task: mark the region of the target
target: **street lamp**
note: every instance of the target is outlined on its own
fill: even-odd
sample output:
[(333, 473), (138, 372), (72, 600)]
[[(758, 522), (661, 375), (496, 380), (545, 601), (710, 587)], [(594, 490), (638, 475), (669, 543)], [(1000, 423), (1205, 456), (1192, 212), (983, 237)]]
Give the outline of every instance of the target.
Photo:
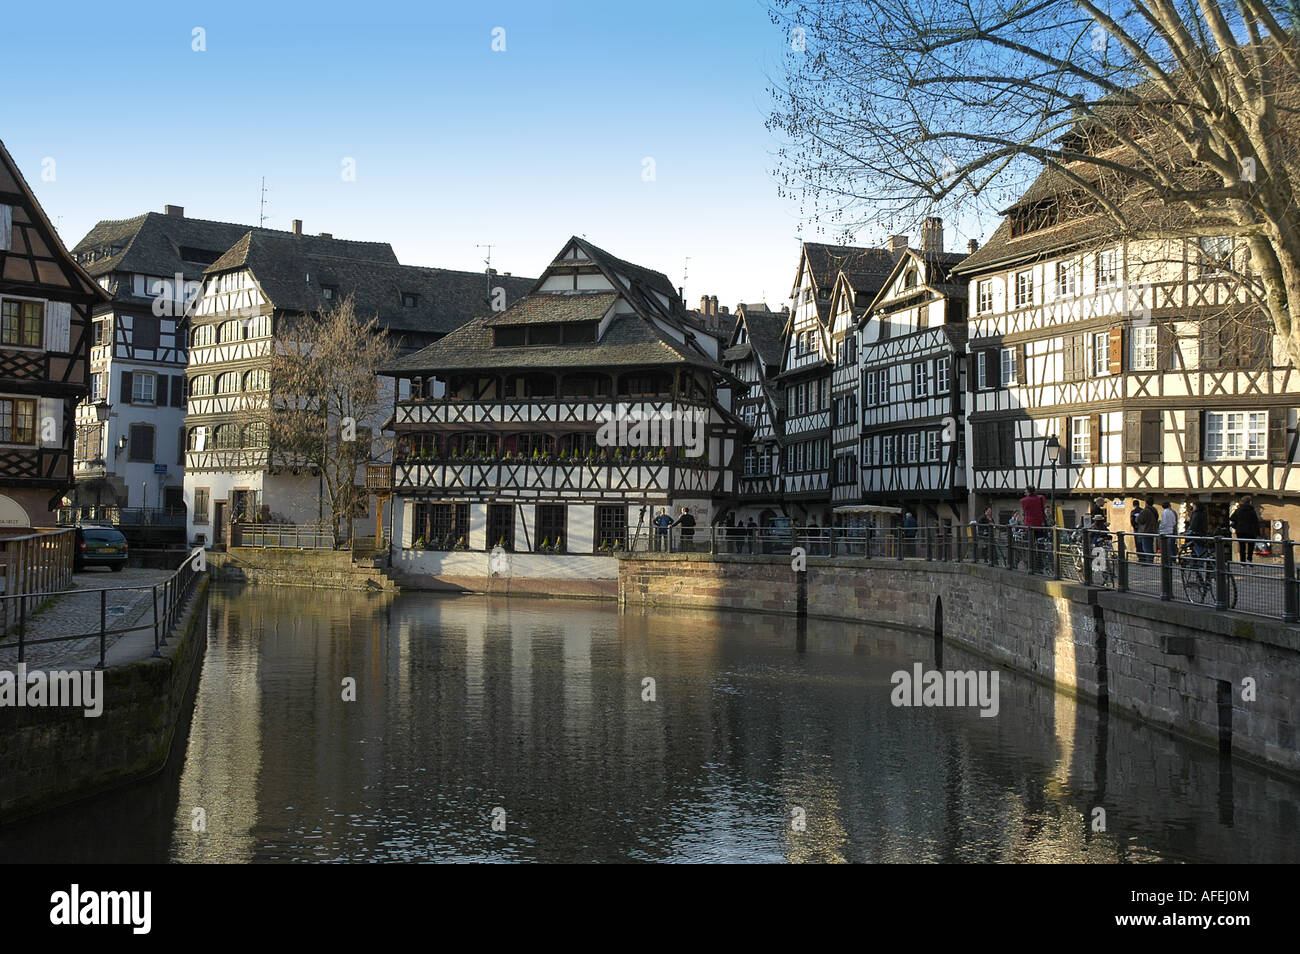
[(1046, 455), (1052, 467), (1051, 504), (1051, 510), (1054, 527), (1056, 523), (1055, 505), (1056, 477), (1057, 467), (1061, 453), (1061, 445), (1056, 434), (1052, 434), (1046, 442)]

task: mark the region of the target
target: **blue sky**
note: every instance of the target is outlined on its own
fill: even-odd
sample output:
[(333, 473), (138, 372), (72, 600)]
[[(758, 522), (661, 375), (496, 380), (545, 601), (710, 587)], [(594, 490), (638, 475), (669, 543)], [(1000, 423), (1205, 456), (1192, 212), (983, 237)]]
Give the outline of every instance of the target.
[[(777, 76), (788, 40), (769, 20), (760, 0), (634, 3), (531, 0), (526, 3), (252, 3), (239, 0), (188, 11), (173, 3), (10, 5), (0, 134), (70, 247), (96, 222), (182, 204), (189, 216), (256, 224), (261, 176), (267, 181), (267, 226), (286, 229), (298, 217), (308, 232), (392, 242), (402, 263), (480, 270), (490, 242), (495, 268), (536, 276), (570, 234), (581, 234), (621, 257), (662, 270), (697, 304), (700, 294), (717, 294), (724, 305), (763, 298), (778, 308), (787, 298), (797, 259), (797, 236), (831, 241), (833, 235), (801, 220), (798, 204), (779, 198), (772, 171), (777, 143), (765, 128), (768, 76)], [(491, 49), (496, 26), (505, 29), (505, 51)], [(343, 180), (344, 160), (355, 159), (355, 181)], [(205, 51), (193, 51), (195, 27), (204, 30)], [(654, 160), (654, 181), (643, 178), (646, 158)], [(949, 228), (949, 249), (965, 242)]]

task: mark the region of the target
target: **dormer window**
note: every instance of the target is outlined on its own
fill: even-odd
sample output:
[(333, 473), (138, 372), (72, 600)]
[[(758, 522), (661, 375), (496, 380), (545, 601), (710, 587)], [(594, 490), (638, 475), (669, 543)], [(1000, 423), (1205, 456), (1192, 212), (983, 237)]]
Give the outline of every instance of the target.
[[(322, 298), (327, 301), (331, 302), (336, 300), (338, 290), (336, 286), (328, 285), (322, 285)], [(404, 299), (404, 306), (409, 307), (413, 305), (407, 305)]]
[(914, 288), (917, 284), (917, 272), (914, 268), (907, 271), (904, 278), (904, 288)]
[(417, 307), (418, 301), (418, 295), (413, 293), (403, 292), (402, 295), (402, 306), (405, 308), (413, 308)]

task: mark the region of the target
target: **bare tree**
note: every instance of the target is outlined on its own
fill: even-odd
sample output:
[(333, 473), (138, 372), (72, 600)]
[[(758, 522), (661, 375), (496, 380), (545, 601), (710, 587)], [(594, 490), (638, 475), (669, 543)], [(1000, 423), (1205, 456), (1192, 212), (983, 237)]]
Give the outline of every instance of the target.
[(249, 412), (253, 423), (263, 428), (273, 467), (310, 467), (320, 476), (336, 546), (351, 536), (353, 518), (366, 496), (363, 477), (364, 465), (372, 458), (375, 427), (385, 413), (390, 396), (381, 391), (378, 369), (394, 357), (397, 349), (375, 316), (365, 321), (357, 316), (353, 299), (348, 297), (319, 315), (304, 315), (278, 323), (269, 363), (271, 398), (264, 406)]
[(1232, 238), (1243, 250), (1239, 277), (1282, 341), (1293, 363), (1300, 367), (1300, 328), (1292, 323), (1292, 304), (1300, 301), (1300, 227), (1294, 179), (1299, 166), (1300, 49), (1292, 32), (1294, 0), (917, 0), (773, 0), (772, 19), (790, 32), (786, 77), (772, 89), (776, 104), (767, 124), (788, 140), (779, 155), (782, 190), (809, 203), (811, 215), (836, 223), (845, 237), (868, 225), (896, 229), (927, 214), (984, 215), (1016, 203), (1031, 178), (1047, 169), (1075, 205), (1054, 214), (1095, 219), (1099, 240)]

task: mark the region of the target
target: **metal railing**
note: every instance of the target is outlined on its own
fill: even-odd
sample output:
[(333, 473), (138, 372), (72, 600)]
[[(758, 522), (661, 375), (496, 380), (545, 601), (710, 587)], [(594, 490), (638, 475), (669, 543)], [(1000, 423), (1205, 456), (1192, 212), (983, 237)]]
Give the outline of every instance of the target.
[[(161, 656), (160, 652), (203, 571), (194, 568), (192, 557), (188, 557), (166, 580), (151, 585), (51, 591), (43, 593), (0, 597), (5, 607), (5, 617), (16, 616), (16, 621), (0, 638), (0, 653), (17, 647), (17, 662), (25, 662), (27, 649), (31, 646), (98, 638), (99, 658), (96, 668), (105, 668), (109, 637), (117, 638), (129, 633), (153, 630), (153, 657)], [(30, 600), (35, 600), (38, 607), (55, 598), (71, 596), (87, 596), (97, 594), (99, 610), (99, 627), (86, 632), (34, 638), (27, 635)], [(151, 590), (152, 614), (146, 613), (149, 621), (133, 626), (114, 628), (109, 626), (108, 595)], [(11, 612), (10, 601), (16, 604)]]
[(105, 523), (117, 526), (154, 526), (181, 527), (185, 526), (187, 513), (185, 508), (135, 508), (111, 506), (61, 507), (58, 512), (58, 522), (63, 525), (90, 523)]
[(76, 541), (72, 528), (51, 529), (0, 537), (0, 593), (7, 598), (0, 605), (0, 632), (7, 631), (13, 621), (13, 614), (30, 611), (40, 605), (42, 592), (71, 585), (74, 568)]
[(287, 524), (233, 523), (229, 529), (230, 546), (237, 547), (272, 549), (317, 549), (332, 550), (336, 548), (333, 528), (329, 525), (321, 524), (295, 525)]
[(1295, 623), (1300, 616), (1300, 579), (1296, 572), (1295, 541), (1237, 540), (1227, 537), (1193, 537), (1111, 531), (976, 523), (946, 527), (888, 528), (697, 527), (692, 534), (676, 526), (665, 531), (641, 529), (631, 535), (629, 553), (652, 552), (790, 556), (797, 546), (808, 556), (978, 563), (1001, 569), (1176, 602), (1186, 602), (1217, 610), (1233, 610)]

